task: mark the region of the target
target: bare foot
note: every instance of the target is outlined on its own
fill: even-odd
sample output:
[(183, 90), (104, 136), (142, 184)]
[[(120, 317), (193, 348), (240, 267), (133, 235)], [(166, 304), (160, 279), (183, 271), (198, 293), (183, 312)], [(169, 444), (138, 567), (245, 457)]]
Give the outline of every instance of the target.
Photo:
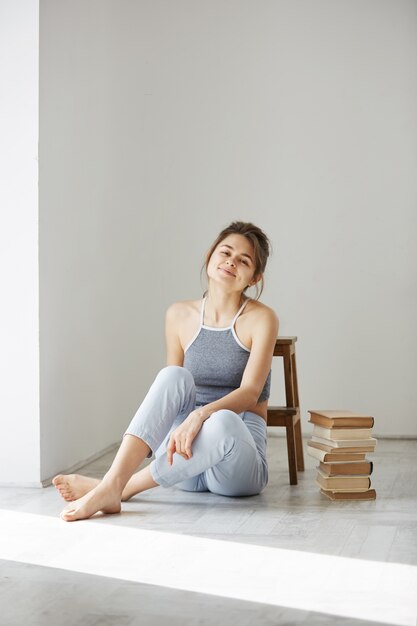
[(120, 513), (121, 509), (121, 502), (120, 493), (113, 489), (108, 485), (103, 485), (101, 482), (97, 487), (93, 488), (90, 492), (66, 507), (61, 513), (60, 517), (65, 521), (74, 521), (88, 518), (100, 511), (107, 514), (111, 514)]
[(51, 481), (65, 501), (71, 502), (80, 498), (89, 492), (100, 483), (100, 480), (76, 474), (69, 475), (58, 475)]

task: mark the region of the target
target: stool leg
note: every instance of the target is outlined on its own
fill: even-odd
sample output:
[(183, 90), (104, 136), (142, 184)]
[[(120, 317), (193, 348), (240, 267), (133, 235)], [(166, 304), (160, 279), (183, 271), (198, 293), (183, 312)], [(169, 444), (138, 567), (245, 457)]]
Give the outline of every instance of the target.
[(293, 406), (299, 407), (299, 402), (298, 383), (297, 368), (296, 363), (295, 346), (291, 355), (291, 368), (292, 372), (293, 394), (294, 402)]
[(304, 471), (305, 468), (304, 463), (303, 445), (301, 427), (301, 422), (300, 417), (295, 424), (294, 428), (295, 432), (296, 449), (297, 463), (297, 467), (298, 471)]
[(295, 386), (295, 382), (294, 375), (296, 378), (296, 372), (294, 372), (294, 362), (292, 358), (291, 346), (285, 346), (283, 352), (284, 374), (285, 389), (286, 405), (288, 407), (295, 407), (299, 405), (296, 402), (297, 398), (296, 397), (297, 390)]
[(288, 454), (289, 476), (291, 485), (298, 485), (297, 470), (297, 457), (295, 435), (295, 431), (292, 417), (286, 422), (286, 428), (287, 448)]
[[(301, 427), (301, 422), (300, 413), (298, 413), (297, 420), (295, 424), (296, 454), (297, 454), (297, 469), (300, 471), (304, 471), (304, 460), (303, 447)], [(295, 346), (291, 355), (292, 375), (295, 407), (299, 408), (298, 382), (296, 361)]]

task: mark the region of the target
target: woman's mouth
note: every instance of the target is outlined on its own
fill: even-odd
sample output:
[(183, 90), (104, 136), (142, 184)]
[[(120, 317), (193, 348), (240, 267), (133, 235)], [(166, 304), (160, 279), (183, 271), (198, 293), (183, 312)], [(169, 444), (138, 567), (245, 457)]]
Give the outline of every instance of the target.
[(235, 277), (235, 274), (232, 272), (224, 268), (220, 267), (219, 269), (224, 273), (229, 276), (234, 277)]

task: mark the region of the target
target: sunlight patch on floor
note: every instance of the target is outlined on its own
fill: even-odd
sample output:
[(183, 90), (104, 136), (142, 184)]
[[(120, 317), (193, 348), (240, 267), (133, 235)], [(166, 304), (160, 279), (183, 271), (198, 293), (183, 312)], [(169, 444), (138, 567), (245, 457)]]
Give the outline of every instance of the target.
[(66, 524), (58, 518), (6, 510), (0, 513), (0, 559), (10, 560), (44, 566), (230, 598), (402, 626), (415, 626), (417, 611), (417, 567), (413, 566), (355, 559), (223, 541), (129, 527), (111, 524), (111, 517)]

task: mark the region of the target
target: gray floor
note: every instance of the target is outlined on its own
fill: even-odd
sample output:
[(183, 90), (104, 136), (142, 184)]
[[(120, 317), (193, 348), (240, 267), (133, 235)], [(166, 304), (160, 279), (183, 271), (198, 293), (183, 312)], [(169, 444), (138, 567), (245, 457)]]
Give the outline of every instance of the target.
[[(373, 485), (377, 491), (376, 502), (331, 502), (321, 495), (314, 481), (316, 461), (306, 455), (306, 471), (301, 475), (299, 486), (289, 487), (286, 460), (285, 439), (270, 436), (269, 447), (270, 482), (264, 493), (256, 497), (230, 499), (207, 493), (194, 494), (172, 489), (153, 489), (123, 505), (123, 515), (103, 517), (98, 522), (113, 528), (149, 529), (163, 533), (208, 538), (229, 542), (387, 563), (417, 565), (417, 441), (379, 441), (376, 453), (370, 457), (374, 462)], [(322, 613), (206, 594), (171, 588), (21, 562), (1, 559), (0, 624), (5, 626), (26, 625), (144, 625), (279, 624), (368, 624), (389, 623), (384, 619), (369, 621)], [(56, 517), (63, 505), (53, 487), (39, 490), (1, 488), (0, 493), (0, 510)], [(107, 468), (113, 456), (109, 454), (84, 469), (83, 473), (99, 477)], [(317, 574), (329, 576), (329, 571)]]

